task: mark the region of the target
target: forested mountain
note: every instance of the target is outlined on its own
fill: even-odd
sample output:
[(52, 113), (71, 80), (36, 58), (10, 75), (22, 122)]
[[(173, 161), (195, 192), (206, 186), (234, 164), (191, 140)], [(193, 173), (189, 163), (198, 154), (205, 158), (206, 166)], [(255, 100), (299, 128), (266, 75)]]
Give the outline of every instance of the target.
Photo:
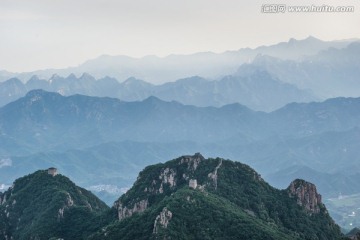
[(96, 230), (102, 220), (101, 214), (109, 208), (105, 204), (90, 192), (77, 186), (66, 177), (58, 174), (50, 170), (40, 170), (16, 180), (11, 188), (2, 194), (0, 192), (0, 239), (56, 239), (60, 238), (71, 239), (80, 239), (88, 235), (92, 231)]
[(258, 173), (246, 165), (221, 158), (207, 159), (198, 153), (192, 156), (183, 156), (165, 163), (148, 166), (139, 175), (133, 187), (116, 201), (110, 210), (99, 200), (86, 190), (78, 187), (67, 178), (54, 172), (54, 169), (42, 170), (16, 180), (13, 186), (0, 197), (0, 211), (1, 239), (55, 239), (59, 238), (70, 239), (149, 239), (170, 238), (193, 239), (239, 238), (254, 239), (338, 239), (343, 238), (339, 228), (330, 217), (314, 185), (303, 180), (294, 180), (287, 189), (279, 190), (272, 187), (264, 181)]

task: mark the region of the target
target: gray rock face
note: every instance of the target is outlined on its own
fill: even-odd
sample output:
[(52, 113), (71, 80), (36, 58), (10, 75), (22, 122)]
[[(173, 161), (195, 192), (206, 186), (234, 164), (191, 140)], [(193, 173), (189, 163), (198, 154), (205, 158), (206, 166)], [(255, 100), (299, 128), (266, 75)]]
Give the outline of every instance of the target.
[(176, 173), (173, 169), (165, 168), (164, 170), (159, 177), (160, 181), (161, 179), (163, 184), (169, 184), (171, 188), (172, 187), (176, 185), (176, 183), (175, 179)]
[(122, 206), (124, 205), (120, 202), (116, 202), (114, 206), (118, 211), (118, 219), (121, 220), (128, 217), (132, 216), (135, 213), (140, 213), (146, 210), (148, 206), (148, 200), (142, 200), (140, 201), (135, 203), (132, 208), (126, 207), (128, 206)]
[[(179, 159), (177, 165), (182, 165), (186, 166), (186, 173), (180, 174), (172, 167), (165, 167), (160, 170), (158, 176), (157, 176), (149, 181), (150, 184), (144, 188), (142, 188), (142, 194), (146, 194), (140, 198), (137, 198), (135, 202), (131, 201), (129, 203), (126, 199), (120, 199), (114, 203), (113, 207), (117, 210), (118, 214), (118, 218), (120, 221), (126, 218), (131, 216), (135, 213), (140, 213), (145, 211), (151, 205), (148, 200), (151, 196), (160, 194), (164, 194), (167, 189), (171, 191), (175, 191), (178, 186), (178, 181), (182, 178), (189, 182), (189, 187), (196, 189), (198, 188), (203, 190), (203, 186), (198, 185), (197, 180), (190, 177), (196, 170), (201, 162), (206, 159), (199, 153), (197, 153), (192, 156), (184, 156)], [(141, 181), (142, 177), (143, 176), (139, 176), (137, 181)], [(219, 166), (214, 170), (216, 176), (217, 169), (221, 166)], [(162, 214), (160, 219), (163, 219)], [(165, 215), (168, 214), (166, 211)], [(214, 180), (211, 178), (212, 182)], [(162, 221), (159, 220), (161, 224)]]
[(205, 159), (200, 153), (196, 153), (192, 156), (185, 156), (180, 160), (179, 164), (187, 163), (188, 165), (188, 169), (192, 171), (193, 173), (196, 170), (201, 161), (205, 160)]
[(315, 185), (311, 183), (310, 183), (303, 180), (297, 179), (292, 182), (288, 188), (289, 196), (297, 198), (297, 202), (300, 206), (304, 207), (306, 211), (307, 211), (311, 214), (320, 212), (320, 207), (322, 203), (321, 195), (317, 193), (317, 190)]
[(193, 189), (196, 189), (197, 187), (197, 180), (195, 179), (190, 179), (189, 182), (189, 187)]
[(156, 218), (154, 224), (153, 233), (156, 234), (158, 233), (160, 228), (167, 228), (168, 225), (172, 217), (172, 212), (170, 211), (165, 207)]
[(222, 164), (222, 160), (220, 160), (219, 164), (217, 166), (214, 171), (214, 172), (209, 173), (208, 176), (209, 178), (213, 180), (213, 183), (216, 191), (217, 188), (217, 181), (218, 177), (217, 172), (219, 168), (220, 168)]
[(65, 205), (61, 206), (63, 207), (58, 210), (58, 217), (57, 215), (58, 221), (60, 221), (60, 219), (64, 218), (64, 214), (65, 210), (73, 206), (74, 205), (74, 201), (69, 193), (66, 193), (67, 196), (66, 199)]

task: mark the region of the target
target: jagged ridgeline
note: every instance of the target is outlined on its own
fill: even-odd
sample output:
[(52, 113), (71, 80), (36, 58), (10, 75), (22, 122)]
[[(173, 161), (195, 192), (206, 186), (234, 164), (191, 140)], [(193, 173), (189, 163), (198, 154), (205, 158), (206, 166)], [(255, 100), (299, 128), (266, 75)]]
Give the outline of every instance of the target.
[(192, 156), (184, 156), (165, 163), (146, 167), (139, 175), (132, 188), (115, 202), (111, 209), (89, 192), (76, 186), (67, 178), (51, 171), (40, 171), (16, 180), (13, 187), (0, 196), (0, 239), (49, 239), (53, 238), (76, 239), (246, 239), (342, 239), (340, 229), (329, 216), (314, 185), (303, 180), (294, 180), (286, 190), (275, 189), (265, 182), (258, 173), (246, 165), (221, 158), (205, 159), (200, 153)]
[(302, 180), (294, 180), (286, 190), (279, 190), (272, 187), (263, 180), (259, 174), (246, 165), (240, 163), (219, 158), (213, 159), (205, 159), (199, 153), (192, 156), (184, 156), (168, 162), (147, 167), (139, 175), (133, 187), (116, 202), (112, 209), (117, 216), (118, 220), (92, 236), (91, 239), (341, 239), (341, 234), (339, 228), (329, 216), (325, 207), (321, 202), (321, 197), (316, 191), (316, 187), (312, 184)]

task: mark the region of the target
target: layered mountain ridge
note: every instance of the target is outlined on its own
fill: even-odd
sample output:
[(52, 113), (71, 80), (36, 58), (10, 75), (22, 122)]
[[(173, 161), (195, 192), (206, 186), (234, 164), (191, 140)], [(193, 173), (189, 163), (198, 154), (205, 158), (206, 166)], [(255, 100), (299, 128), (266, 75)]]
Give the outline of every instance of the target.
[(243, 77), (230, 75), (216, 81), (212, 81), (196, 76), (186, 78), (160, 85), (154, 85), (135, 78), (130, 78), (121, 83), (115, 79), (107, 77), (97, 80), (89, 74), (84, 73), (78, 79), (73, 73), (65, 78), (54, 74), (49, 80), (40, 80), (37, 76), (33, 76), (28, 82), (24, 84), (16, 78), (10, 79), (0, 84), (0, 106), (8, 103), (26, 95), (27, 92), (36, 89), (41, 89), (46, 91), (57, 92), (65, 96), (77, 94), (92, 96), (117, 98), (124, 101), (142, 101), (149, 97), (154, 96), (166, 101), (177, 101), (186, 105), (193, 105), (202, 107), (211, 106), (219, 107), (227, 104), (240, 103), (256, 110), (270, 111), (281, 107), (290, 102), (306, 102), (317, 100), (317, 97), (308, 90), (301, 90), (291, 84), (282, 82), (272, 76), (265, 71), (256, 71), (249, 75)]
[[(40, 90), (33, 90), (24, 97), (0, 109), (0, 138), (2, 143), (0, 147), (3, 176), (11, 177), (8, 173), (15, 165), (18, 173), (10, 172), (14, 176), (20, 177), (29, 166), (33, 171), (44, 166), (48, 156), (62, 161), (51, 161), (60, 169), (75, 161), (87, 169), (92, 166), (99, 166), (97, 158), (112, 165), (120, 160), (127, 163), (124, 168), (134, 167), (129, 157), (139, 154), (137, 147), (145, 147), (147, 154), (142, 155), (143, 159), (160, 159), (153, 153), (161, 148), (165, 158), (171, 158), (183, 152), (192, 152), (198, 149), (210, 156), (216, 156), (219, 152), (227, 157), (248, 163), (264, 174), (268, 174), (295, 165), (303, 165), (319, 171), (333, 172), (340, 168), (334, 167), (339, 159), (343, 159), (342, 171), (351, 171), (356, 174), (357, 139), (360, 137), (358, 129), (360, 116), (356, 110), (360, 103), (359, 98), (338, 98), (319, 103), (299, 104), (290, 104), (279, 110), (270, 113), (256, 112), (238, 104), (227, 105), (220, 108), (208, 107), (203, 109), (174, 102), (165, 102), (153, 97), (140, 102), (124, 102), (117, 99), (92, 97), (77, 95), (65, 97), (57, 93), (52, 93)], [(150, 162), (141, 164), (141, 157), (136, 162), (136, 172)], [(273, 167), (272, 172), (263, 167), (270, 163)], [(87, 164), (81, 159), (89, 159), (92, 165)], [(110, 184), (101, 181), (97, 184)], [(101, 171), (108, 171), (103, 166)], [(73, 171), (69, 168), (66, 173)], [(264, 151), (257, 151), (260, 147)], [(166, 147), (160, 146), (166, 143)]]
[[(169, 141), (171, 135), (171, 141), (192, 140), (202, 142), (217, 142), (231, 138), (239, 134), (239, 141), (244, 135), (254, 139), (262, 139), (275, 135), (285, 136), (304, 137), (328, 131), (345, 131), (358, 126), (360, 115), (353, 111), (360, 103), (360, 98), (337, 98), (320, 103), (298, 104), (292, 104), (271, 113), (256, 112), (238, 104), (227, 105), (220, 108), (209, 107), (201, 108), (185, 105), (175, 102), (165, 102), (153, 97), (147, 99), (141, 102), (124, 102), (116, 99), (91, 97), (79, 95), (64, 97), (59, 94), (39, 90), (35, 90), (30, 92), (24, 97), (0, 109), (0, 116), (2, 139), (9, 139), (9, 144), (14, 139), (26, 141), (25, 146), (36, 147), (56, 148), (61, 149), (67, 145), (83, 147), (103, 142), (116, 140), (147, 141)], [(54, 135), (59, 137), (52, 140)], [(95, 142), (88, 142), (91, 135), (90, 139)]]
[(358, 97), (359, 81), (358, 81), (360, 61), (359, 57), (360, 49), (360, 42), (353, 42), (346, 47), (341, 49), (330, 48), (322, 51), (315, 55), (305, 57), (297, 61), (280, 59), (265, 55), (260, 55), (255, 58), (253, 62), (241, 65), (237, 71), (237, 75), (244, 76), (251, 74), (254, 71), (266, 71), (274, 78), (276, 78), (283, 82), (289, 83), (294, 85), (301, 89), (311, 89), (314, 94), (320, 98), (332, 98), (337, 96)]
[[(141, 101), (150, 96), (155, 96), (166, 101), (174, 101), (197, 106), (213, 106), (217, 107), (236, 102), (247, 106), (255, 110), (272, 111), (292, 102), (307, 102), (337, 97), (357, 97), (359, 66), (359, 57), (360, 43), (355, 41), (326, 42), (310, 37), (300, 41), (292, 39), (288, 42), (266, 47), (261, 47), (255, 50), (245, 49), (238, 52), (228, 52), (221, 54), (201, 53), (188, 56), (170, 56), (161, 60), (155, 57), (150, 57), (136, 60), (129, 58), (104, 56), (86, 63), (87, 67), (79, 67), (69, 71), (53, 70), (51, 75), (38, 73), (26, 74), (14, 74), (12, 78), (0, 83), (0, 107), (25, 95), (27, 91), (35, 89), (57, 92), (67, 96), (75, 94), (104, 97), (114, 97), (126, 101)], [(158, 77), (171, 76), (167, 81), (161, 81), (161, 85), (154, 85), (155, 81), (149, 81), (148, 77), (158, 71), (151, 68), (157, 68), (157, 64), (165, 65)], [(167, 68), (182, 68), (180, 59), (193, 59), (184, 63), (189, 70), (179, 75), (171, 70), (167, 73)], [(92, 70), (103, 67), (107, 70), (106, 74), (98, 74)], [(136, 70), (133, 74), (125, 69), (128, 63)], [(120, 77), (116, 74), (110, 74), (115, 71), (124, 71), (126, 76)], [(220, 74), (215, 74), (208, 73), (222, 69)], [(200, 66), (204, 66), (207, 71), (203, 72)], [(222, 66), (230, 63), (231, 67)], [(116, 67), (110, 67), (115, 62)], [(27, 83), (23, 84), (19, 79)]]
[(314, 37), (310, 36), (308, 38), (299, 40), (293, 39), (268, 46), (262, 46), (255, 49), (245, 48), (233, 51), (227, 51), (223, 53), (202, 52), (188, 55), (177, 55), (173, 54), (163, 58), (154, 56), (146, 56), (142, 58), (133, 58), (126, 56), (115, 56), (103, 55), (99, 57), (85, 62), (79, 66), (62, 69), (52, 69), (21, 73), (11, 73), (4, 71), (0, 71), (0, 81), (8, 79), (12, 77), (17, 77), (23, 81), (28, 79), (35, 75), (48, 79), (54, 74), (58, 74), (63, 76), (67, 76), (74, 72), (77, 75), (87, 72), (99, 79), (108, 76), (122, 80), (131, 77), (139, 78), (152, 83), (161, 83), (173, 81), (191, 76), (200, 76), (211, 79), (218, 79), (235, 72), (238, 67), (242, 64), (251, 62), (258, 54), (266, 55), (284, 60), (298, 60), (305, 56), (314, 55), (323, 50), (331, 48), (341, 49), (348, 46), (350, 43), (358, 41), (358, 39), (352, 39), (340, 41), (323, 41)]

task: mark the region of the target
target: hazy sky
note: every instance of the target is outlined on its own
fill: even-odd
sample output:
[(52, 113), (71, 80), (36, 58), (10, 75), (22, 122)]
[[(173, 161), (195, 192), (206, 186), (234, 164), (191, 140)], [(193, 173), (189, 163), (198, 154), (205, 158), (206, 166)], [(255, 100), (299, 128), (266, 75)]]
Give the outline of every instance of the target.
[[(295, 0), (289, 1), (251, 0), (247, 1), (241, 0), (30, 0), (0, 0), (0, 70), (19, 71), (28, 71), (47, 68), (60, 68), (70, 66), (75, 66), (87, 60), (103, 54), (116, 55), (127, 55), (137, 57), (148, 55), (165, 56), (172, 53), (185, 54), (201, 51), (222, 52), (226, 50), (234, 50), (245, 47), (255, 47), (261, 45), (267, 45), (287, 40), (292, 37), (299, 39), (305, 38), (310, 35), (325, 40), (352, 38), (360, 38), (360, 0), (314, 1), (303, 1)], [(261, 5), (270, 3), (285, 3), (293, 5), (311, 5), (354, 6), (356, 10), (352, 13), (261, 13)]]

